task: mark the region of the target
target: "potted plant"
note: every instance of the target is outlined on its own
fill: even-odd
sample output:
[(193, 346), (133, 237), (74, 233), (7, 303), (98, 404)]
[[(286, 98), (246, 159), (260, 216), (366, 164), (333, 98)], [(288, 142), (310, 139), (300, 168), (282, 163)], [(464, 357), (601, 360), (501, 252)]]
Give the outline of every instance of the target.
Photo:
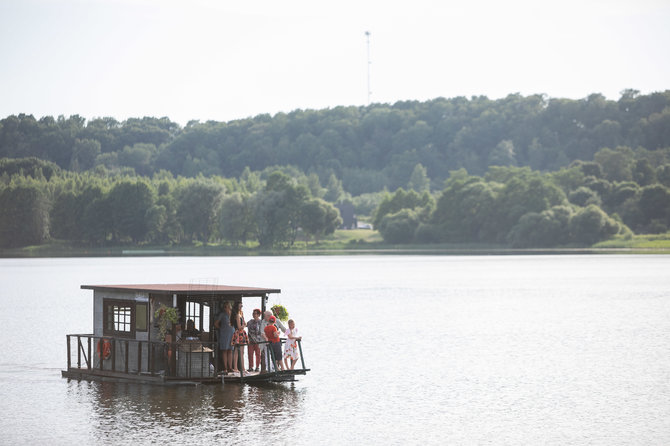
[(156, 310), (154, 314), (155, 318), (158, 322), (158, 326), (160, 334), (160, 340), (164, 341), (167, 333), (170, 329), (171, 325), (177, 323), (179, 319), (179, 314), (176, 308), (171, 307), (161, 304), (161, 306)]
[(283, 322), (287, 321), (289, 317), (289, 314), (287, 310), (283, 305), (278, 304), (271, 306), (271, 309), (273, 313), (277, 318)]

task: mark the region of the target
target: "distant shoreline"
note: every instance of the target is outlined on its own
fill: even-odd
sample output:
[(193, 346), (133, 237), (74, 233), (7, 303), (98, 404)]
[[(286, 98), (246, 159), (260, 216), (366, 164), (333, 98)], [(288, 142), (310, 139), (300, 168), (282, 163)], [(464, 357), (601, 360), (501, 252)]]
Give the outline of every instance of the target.
[(262, 249), (256, 243), (234, 246), (226, 244), (158, 245), (122, 245), (102, 247), (90, 247), (73, 244), (64, 240), (20, 248), (0, 249), (0, 258), (119, 257), (220, 256), (272, 256), (365, 255), (559, 255), (582, 254), (670, 254), (670, 234), (659, 234), (637, 235), (627, 238), (615, 238), (589, 247), (567, 246), (552, 248), (515, 248), (502, 244), (468, 243), (449, 243), (393, 245), (385, 243), (377, 230), (336, 230), (334, 234), (321, 239), (318, 243), (299, 239), (289, 248)]
[(117, 247), (99, 248), (78, 248), (58, 249), (39, 247), (0, 250), (0, 258), (63, 258), (86, 257), (228, 257), (279, 256), (327, 256), (350, 255), (434, 255), (497, 256), (520, 255), (573, 255), (616, 254), (670, 254), (670, 248), (611, 247), (605, 248), (598, 247), (576, 248), (530, 248), (520, 249), (514, 248), (478, 247), (434, 247), (418, 248), (414, 246), (408, 246), (352, 248), (293, 248), (282, 250), (240, 249), (207, 246), (203, 247), (136, 248), (138, 249)]

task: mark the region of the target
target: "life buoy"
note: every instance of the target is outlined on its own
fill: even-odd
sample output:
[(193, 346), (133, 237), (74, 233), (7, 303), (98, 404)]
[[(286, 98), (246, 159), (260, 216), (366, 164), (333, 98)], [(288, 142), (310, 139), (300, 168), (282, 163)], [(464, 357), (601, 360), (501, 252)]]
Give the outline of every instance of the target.
[(109, 339), (102, 338), (97, 342), (96, 352), (99, 358), (106, 360), (111, 356), (111, 343)]

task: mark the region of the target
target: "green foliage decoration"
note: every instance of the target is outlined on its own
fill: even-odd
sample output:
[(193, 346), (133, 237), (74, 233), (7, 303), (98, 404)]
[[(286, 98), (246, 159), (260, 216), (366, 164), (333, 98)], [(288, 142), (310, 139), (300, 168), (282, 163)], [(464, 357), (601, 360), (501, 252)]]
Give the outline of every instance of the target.
[(163, 304), (161, 304), (159, 308), (155, 311), (154, 316), (158, 323), (160, 338), (163, 341), (172, 324), (176, 324), (179, 319), (179, 313), (177, 309), (173, 307), (169, 307)]
[(289, 318), (289, 314), (287, 310), (283, 305), (279, 304), (276, 304), (271, 307), (271, 310), (276, 317), (283, 322), (287, 322)]

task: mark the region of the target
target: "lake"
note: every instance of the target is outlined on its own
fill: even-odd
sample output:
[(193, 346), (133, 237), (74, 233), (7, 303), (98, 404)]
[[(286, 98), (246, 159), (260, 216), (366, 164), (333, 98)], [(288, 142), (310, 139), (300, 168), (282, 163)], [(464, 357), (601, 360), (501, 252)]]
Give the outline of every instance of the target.
[[(528, 444), (653, 445), (670, 444), (670, 255), (413, 256), (355, 256), (78, 258), (38, 259), (0, 259), (0, 426), (1, 444), (237, 444), (267, 442), (274, 444)], [(306, 365), (312, 372), (295, 383), (185, 387), (67, 381), (59, 376), (66, 363), (65, 334), (92, 332), (92, 291), (79, 289), (81, 284), (153, 283), (209, 283), (279, 288), (283, 291), (269, 300), (286, 306), (302, 335)], [(246, 317), (261, 299), (245, 299)]]

